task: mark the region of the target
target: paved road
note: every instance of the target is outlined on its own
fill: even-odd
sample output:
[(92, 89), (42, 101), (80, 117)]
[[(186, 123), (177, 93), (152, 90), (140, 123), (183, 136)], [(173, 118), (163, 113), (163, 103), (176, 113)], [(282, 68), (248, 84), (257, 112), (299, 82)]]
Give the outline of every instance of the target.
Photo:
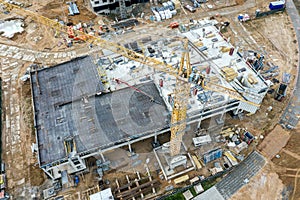
[(212, 188), (198, 196), (193, 199), (198, 200), (227, 200), (241, 188), (246, 184), (243, 180), (247, 179), (249, 180), (258, 173), (264, 166), (266, 162), (264, 157), (260, 154), (258, 152), (254, 151), (230, 173), (226, 176)]
[(228, 199), (236, 192), (246, 184), (244, 181), (246, 179), (250, 180), (253, 176), (257, 174), (265, 164), (266, 163), (265, 159), (262, 155), (255, 151), (254, 151), (229, 174), (216, 184), (216, 187), (225, 199)]
[[(287, 128), (292, 128), (296, 127), (297, 123), (299, 122), (300, 112), (300, 78), (299, 74), (300, 58), (299, 58), (298, 68), (298, 72), (296, 75), (296, 79), (297, 83), (296, 84), (291, 98), (289, 101), (288, 105), (282, 115), (280, 120), (280, 124)], [(298, 49), (300, 49), (300, 19), (298, 11), (294, 4), (295, 3), (291, 0), (287, 0), (286, 3), (286, 8), (287, 12), (290, 17), (295, 30), (298, 42)], [(300, 53), (299, 56), (300, 57)]]

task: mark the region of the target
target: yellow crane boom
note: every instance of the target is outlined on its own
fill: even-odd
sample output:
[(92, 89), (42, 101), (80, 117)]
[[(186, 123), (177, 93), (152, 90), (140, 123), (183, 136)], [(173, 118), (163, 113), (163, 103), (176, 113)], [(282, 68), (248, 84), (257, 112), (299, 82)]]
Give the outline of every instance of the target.
[[(181, 77), (178, 73), (178, 69), (172, 66), (154, 58), (148, 57), (136, 52), (126, 48), (118, 44), (103, 39), (95, 36), (93, 36), (77, 30), (74, 30), (75, 36), (87, 36), (86, 42), (97, 45), (105, 49), (106, 49), (135, 61), (142, 63), (154, 68), (155, 70), (167, 73), (177, 78), (175, 91), (174, 102), (174, 107), (172, 112), (171, 125), (171, 138), (170, 151), (171, 155), (175, 155), (179, 154), (181, 141), (186, 127), (186, 120), (187, 98), (189, 94), (189, 88), (188, 90), (185, 84), (189, 82), (186, 78)], [(0, 0), (0, 3), (6, 6), (7, 11), (15, 10), (18, 14), (23, 15), (28, 15), (37, 22), (45, 25), (49, 27), (53, 28), (57, 31), (68, 33), (68, 27), (59, 23), (59, 22), (50, 19), (31, 11), (9, 3), (2, 0)]]
[(260, 107), (260, 105), (253, 102), (247, 100), (242, 97), (236, 90), (228, 88), (218, 84), (214, 83), (210, 81), (205, 81), (208, 80), (204, 78), (201, 84), (201, 87), (205, 90), (207, 90), (212, 91), (224, 94), (226, 94), (230, 97), (234, 99), (242, 101), (254, 106), (259, 107)]
[[(108, 41), (98, 37), (76, 30), (73, 31), (76, 37), (85, 36), (88, 43), (97, 45), (103, 48), (143, 64), (145, 64), (153, 68), (158, 71), (164, 72), (176, 77), (176, 85), (174, 93), (173, 107), (170, 127), (171, 129), (171, 133), (170, 152), (172, 156), (174, 156), (180, 153), (180, 149), (182, 138), (186, 128), (186, 123), (188, 99), (190, 94), (190, 83), (188, 83), (188, 78), (191, 72), (188, 44), (188, 39), (184, 44), (185, 50), (182, 55), (179, 69), (154, 58), (145, 56), (141, 54), (126, 48), (116, 43)], [(0, 0), (0, 4), (4, 5), (8, 11), (14, 11), (21, 15), (27, 15), (37, 22), (52, 28), (59, 32), (68, 33), (68, 27), (59, 23), (58, 21), (52, 20), (29, 10), (9, 3), (3, 0)], [(235, 91), (225, 87), (214, 84), (218, 87), (209, 87), (209, 85), (202, 84), (203, 88), (206, 89), (227, 94), (231, 97), (251, 104), (256, 106), (260, 106), (244, 99)]]

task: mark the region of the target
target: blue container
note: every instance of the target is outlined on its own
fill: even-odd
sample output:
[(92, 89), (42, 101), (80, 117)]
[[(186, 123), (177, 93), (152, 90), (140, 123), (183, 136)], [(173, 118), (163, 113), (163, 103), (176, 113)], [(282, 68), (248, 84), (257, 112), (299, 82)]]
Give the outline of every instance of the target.
[(150, 17), (150, 21), (154, 21), (155, 20), (155, 16), (151, 15)]
[(238, 20), (240, 21), (244, 18), (243, 15), (238, 15)]
[(222, 149), (217, 149), (213, 150), (205, 154), (204, 155), (203, 159), (205, 164), (207, 164), (207, 163), (222, 157)]
[(269, 6), (270, 10), (274, 10), (283, 9), (285, 7), (285, 3), (282, 1), (277, 1), (275, 2), (270, 2)]
[(74, 181), (76, 187), (79, 183), (79, 177), (76, 175), (75, 174)]
[(200, 47), (199, 49), (201, 52), (206, 50), (209, 49), (205, 46)]

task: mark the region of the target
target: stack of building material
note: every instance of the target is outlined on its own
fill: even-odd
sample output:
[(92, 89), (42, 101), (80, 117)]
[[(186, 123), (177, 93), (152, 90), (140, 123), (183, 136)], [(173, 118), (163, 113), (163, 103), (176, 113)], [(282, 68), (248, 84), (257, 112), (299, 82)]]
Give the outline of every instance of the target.
[(221, 68), (223, 69), (221, 70), (225, 79), (226, 79), (226, 81), (230, 82), (239, 75), (238, 74), (233, 68), (227, 67), (223, 67), (225, 68)]
[(175, 7), (175, 9), (180, 9), (180, 6), (181, 4), (179, 0), (171, 0), (173, 3)]
[(222, 137), (227, 137), (234, 134), (234, 130), (232, 128), (228, 128), (224, 130), (222, 130), (220, 134), (224, 136)]
[(203, 42), (199, 41), (195, 43), (196, 46), (201, 47), (204, 45)]
[(238, 162), (231, 152), (230, 151), (226, 151), (224, 154), (231, 164), (232, 166), (236, 166), (238, 163)]
[(252, 75), (254, 74), (249, 74), (248, 77), (248, 82), (251, 84), (257, 84), (258, 83), (257, 79)]
[(211, 38), (217, 36), (213, 33), (209, 33), (211, 34), (207, 34), (206, 37), (207, 38)]
[(189, 180), (189, 175), (184, 175), (178, 178), (174, 179), (174, 182), (176, 185), (184, 182), (188, 180)]
[(222, 48), (219, 50), (223, 53), (229, 52), (231, 48), (229, 47), (223, 46), (219, 47)]

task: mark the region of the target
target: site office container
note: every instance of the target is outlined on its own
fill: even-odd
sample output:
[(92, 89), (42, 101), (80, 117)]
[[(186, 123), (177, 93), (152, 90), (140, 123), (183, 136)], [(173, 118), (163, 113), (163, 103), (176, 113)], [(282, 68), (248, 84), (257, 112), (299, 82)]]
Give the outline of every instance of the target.
[(271, 10), (283, 9), (285, 6), (285, 2), (281, 1), (276, 1), (274, 2), (270, 2), (269, 7), (270, 11)]
[(184, 8), (193, 13), (197, 10), (196, 9), (189, 5), (185, 5)]

